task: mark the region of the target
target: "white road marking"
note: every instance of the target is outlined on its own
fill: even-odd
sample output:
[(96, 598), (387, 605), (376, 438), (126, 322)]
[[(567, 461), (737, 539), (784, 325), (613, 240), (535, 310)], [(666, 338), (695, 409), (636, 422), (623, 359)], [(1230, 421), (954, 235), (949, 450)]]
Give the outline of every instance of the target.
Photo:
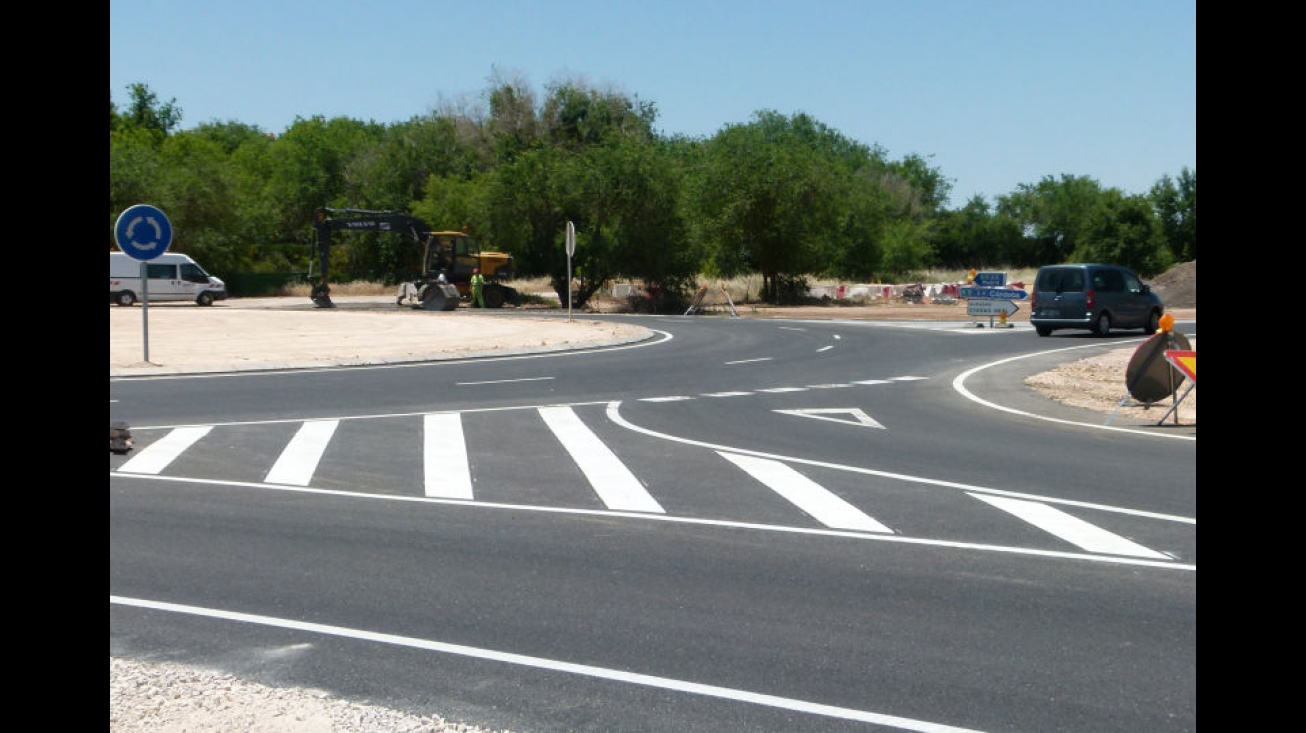
[(538, 413), (588, 479), (593, 489), (610, 509), (664, 513), (664, 510), (639, 481), (610, 449), (584, 424), (570, 407), (540, 407)]
[(524, 378), (467, 382), (454, 382), (458, 386), (472, 386), (492, 384), (515, 383), (521, 382), (544, 381), (554, 380), (556, 377), (547, 376), (543, 377)]
[(424, 492), (425, 496), (473, 500), (473, 489), (465, 437), (460, 413), (439, 413), (424, 415), (423, 459), (424, 463)]
[(970, 495), (1002, 510), (1087, 551), (1154, 559), (1171, 559), (1168, 555), (1155, 551), (1075, 517), (1061, 510), (1040, 502), (971, 493)]
[[(884, 429), (883, 425), (858, 408), (814, 408), (810, 409), (774, 410), (778, 413), (831, 421), (846, 424), (853, 424), (876, 428)], [(849, 419), (835, 418), (830, 415), (846, 415)]]
[[(784, 532), (811, 532), (949, 547), (972, 547), (976, 549), (1162, 567), (1175, 567), (1195, 571), (1195, 565), (1176, 564), (1172, 555), (1156, 552), (1049, 507), (1059, 505), (1195, 525), (1196, 519), (1023, 493), (823, 462), (797, 457), (758, 452), (658, 433), (630, 424), (619, 415), (620, 402), (599, 402), (548, 406), (544, 408), (524, 406), (467, 411), (487, 413), (525, 409), (560, 409), (566, 412), (578, 407), (607, 403), (609, 420), (626, 429), (674, 442), (698, 446), (733, 455), (754, 456), (785, 463), (816, 466), (963, 491), (976, 497), (1011, 498), (1013, 502), (999, 507), (1082, 548), (1119, 555), (1114, 558), (1073, 553), (987, 546), (895, 536), (846, 534), (839, 530), (757, 525), (720, 520), (700, 520), (647, 513), (642, 509), (606, 512), (482, 503), (479, 505), (530, 511), (559, 511), (565, 513), (588, 513), (762, 529)], [(169, 430), (169, 435), (144, 447), (137, 455), (110, 472), (110, 476), (134, 475), (157, 480), (314, 492), (338, 496), (356, 493), (227, 481), (158, 476), (170, 463), (216, 427), (300, 423), (300, 419), (225, 423), (203, 426), (150, 426), (136, 430)], [(615, 464), (627, 484), (656, 504), (633, 475), (622, 466), (617, 458), (604, 448), (609, 460)], [(467, 502), (452, 492), (450, 496), (398, 497), (394, 500)], [(426, 417), (429, 413), (390, 413), (350, 417), (354, 419), (394, 418), (409, 415)], [(468, 461), (461, 459), (452, 464), (470, 470)], [(599, 439), (581, 425), (588, 439), (597, 443)], [(1001, 502), (984, 498), (992, 506), (998, 507)], [(359, 497), (375, 498), (373, 494), (357, 493)], [(580, 424), (574, 413), (570, 418)]]
[[(1150, 568), (1196, 572), (1196, 566), (1171, 560), (1162, 561), (1056, 550), (1050, 550), (860, 532), (853, 532), (822, 527), (773, 525), (717, 519), (705, 519), (644, 512), (632, 512), (478, 501), (472, 502), (461, 500), (408, 496), (385, 495), (366, 492), (266, 484), (249, 482), (152, 475), (131, 475), (111, 470), (110, 480), (129, 478), (136, 481), (149, 481), (167, 484), (216, 486), (263, 491), (289, 492), (334, 499), (346, 498), (367, 501), (446, 505), (481, 511), (505, 511), (617, 518), (692, 526), (722, 527), (790, 535), (814, 536), (884, 542), (905, 545), (987, 552)], [(1132, 511), (1117, 509), (1119, 513), (1140, 514)], [(1187, 521), (1183, 518), (1173, 518), (1169, 521)]]
[(136, 455), (121, 465), (118, 470), (122, 472), (148, 474), (158, 474), (183, 452), (210, 432), (212, 426), (180, 427), (172, 430), (168, 435), (144, 448)]
[(773, 490), (824, 525), (831, 528), (886, 533), (894, 533), (891, 529), (862, 512), (855, 506), (779, 461), (718, 451), (718, 454)]
[(600, 667), (463, 645), (267, 616), (111, 595), (110, 604), (170, 612), (366, 641), (496, 662), (727, 700), (838, 719), (865, 722), (897, 729), (925, 733), (980, 733), (973, 730), (897, 716), (706, 684), (642, 674), (619, 669)]
[(1169, 439), (1175, 439), (1196, 442), (1196, 434), (1180, 434), (1169, 432), (1081, 422), (1052, 417), (997, 404), (972, 393), (965, 385), (967, 379), (982, 371), (1022, 359), (1078, 349), (1097, 348), (1097, 344), (1090, 344), (1025, 354), (1009, 357), (975, 367), (957, 376), (952, 383), (953, 389), (966, 398), (982, 406), (1026, 417), (1057, 423), (1082, 427)]
[(339, 420), (318, 420), (305, 422), (284, 449), (273, 466), (265, 476), (265, 482), (269, 483), (308, 486), (316, 469), (339, 424)]

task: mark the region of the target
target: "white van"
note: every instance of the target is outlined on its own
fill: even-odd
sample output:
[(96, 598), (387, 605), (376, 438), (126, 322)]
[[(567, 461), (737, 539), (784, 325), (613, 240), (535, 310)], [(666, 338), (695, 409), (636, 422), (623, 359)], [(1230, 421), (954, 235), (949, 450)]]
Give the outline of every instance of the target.
[(150, 302), (179, 301), (193, 301), (202, 306), (211, 305), (214, 301), (227, 299), (228, 294), (223, 281), (210, 275), (189, 256), (178, 253), (164, 253), (144, 263), (120, 251), (110, 251), (110, 302), (122, 306), (131, 306), (147, 294), (141, 279), (141, 265), (146, 264), (148, 280), (148, 298)]

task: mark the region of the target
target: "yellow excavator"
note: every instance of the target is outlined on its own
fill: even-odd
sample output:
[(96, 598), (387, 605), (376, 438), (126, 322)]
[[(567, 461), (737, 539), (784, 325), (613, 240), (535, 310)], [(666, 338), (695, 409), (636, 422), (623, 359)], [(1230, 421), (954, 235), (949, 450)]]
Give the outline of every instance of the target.
[(391, 232), (411, 238), (423, 248), (421, 271), (416, 279), (400, 283), (396, 297), (397, 305), (440, 311), (453, 311), (463, 299), (469, 299), (472, 273), (478, 269), (485, 280), (483, 299), (486, 308), (501, 308), (507, 305), (520, 306), (520, 292), (504, 283), (516, 276), (512, 254), (482, 249), (477, 241), (464, 231), (434, 231), (422, 220), (402, 212), (349, 209), (320, 208), (315, 212), (313, 246), (319, 265), (319, 273), (308, 277), (313, 286), (310, 297), (319, 308), (335, 308), (330, 296), (329, 273), (333, 233), (337, 231)]

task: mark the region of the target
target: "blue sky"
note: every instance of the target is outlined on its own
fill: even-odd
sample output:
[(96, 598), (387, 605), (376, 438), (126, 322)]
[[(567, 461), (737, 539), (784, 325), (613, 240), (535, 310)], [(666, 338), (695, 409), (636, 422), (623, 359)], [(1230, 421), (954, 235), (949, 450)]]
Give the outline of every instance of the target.
[(664, 0), (637, 3), (618, 0), (311, 0), (110, 0), (110, 89), (113, 102), (125, 106), (130, 84), (141, 83), (183, 111), (183, 130), (208, 122), (242, 122), (279, 135), (299, 118), (340, 117), (383, 123), (401, 122), (455, 105), (480, 105), (496, 79), (524, 82), (542, 100), (552, 82), (577, 81), (655, 104), (660, 132), (707, 138), (727, 124), (748, 123), (757, 110), (807, 114), (855, 141), (882, 148), (891, 160), (919, 154), (953, 183), (951, 206), (958, 207), (977, 194), (989, 201), (1049, 176), (1086, 176), (1130, 194), (1145, 194), (1158, 179), (1196, 168), (1196, 1), (1190, 0)]

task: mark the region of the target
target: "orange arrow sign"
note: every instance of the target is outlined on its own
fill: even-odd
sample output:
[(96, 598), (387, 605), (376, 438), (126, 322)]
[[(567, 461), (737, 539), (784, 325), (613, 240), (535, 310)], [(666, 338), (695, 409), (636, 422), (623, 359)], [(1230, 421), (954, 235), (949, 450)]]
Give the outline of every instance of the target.
[(1166, 350), (1164, 353), (1165, 358), (1174, 366), (1178, 369), (1195, 384), (1196, 382), (1196, 354), (1195, 350)]

